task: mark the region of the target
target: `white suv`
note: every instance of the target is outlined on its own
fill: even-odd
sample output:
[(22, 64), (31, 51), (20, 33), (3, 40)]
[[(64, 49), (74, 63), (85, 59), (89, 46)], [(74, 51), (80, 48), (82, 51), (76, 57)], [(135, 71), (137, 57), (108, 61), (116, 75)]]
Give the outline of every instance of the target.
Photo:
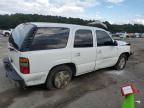
[(70, 24), (48, 23), (34, 23), (26, 23), (18, 25), (13, 31), (11, 36), (9, 38), (9, 57), (4, 59), (4, 63), (6, 68), (6, 75), (10, 78), (17, 81), (26, 86), (29, 86), (41, 84), (45, 84), (47, 88), (51, 89), (56, 88), (61, 88), (65, 87), (69, 83), (73, 76), (76, 76), (90, 72), (103, 68), (110, 67), (114, 67), (119, 70), (124, 68), (128, 59), (130, 55), (130, 46), (128, 43), (119, 41), (114, 41), (111, 37), (108, 32), (102, 29), (94, 27), (75, 25)]

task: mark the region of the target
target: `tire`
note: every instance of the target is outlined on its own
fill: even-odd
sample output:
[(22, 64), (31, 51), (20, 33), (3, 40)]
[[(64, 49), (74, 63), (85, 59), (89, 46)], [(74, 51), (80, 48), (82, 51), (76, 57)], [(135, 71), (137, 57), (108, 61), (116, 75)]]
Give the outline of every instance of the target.
[(55, 89), (59, 89), (63, 88), (67, 86), (71, 80), (72, 76), (72, 71), (70, 67), (63, 65), (61, 66), (55, 67), (55, 68), (51, 70), (47, 78), (46, 83), (46, 88), (51, 90)]
[(123, 70), (125, 68), (127, 60), (127, 56), (124, 54), (123, 54), (119, 57), (118, 61), (114, 67), (116, 70)]
[(5, 37), (9, 37), (10, 34), (9, 33), (5, 33)]

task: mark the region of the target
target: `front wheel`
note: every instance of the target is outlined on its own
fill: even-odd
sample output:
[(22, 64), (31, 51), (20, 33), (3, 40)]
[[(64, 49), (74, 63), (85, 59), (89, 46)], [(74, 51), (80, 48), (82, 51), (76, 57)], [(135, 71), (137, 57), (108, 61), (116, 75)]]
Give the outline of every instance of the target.
[(124, 54), (122, 54), (119, 58), (119, 59), (116, 65), (114, 66), (116, 70), (123, 70), (125, 68), (127, 60), (127, 56)]
[(69, 66), (62, 65), (64, 66), (59, 66), (51, 70), (50, 74), (49, 74), (47, 79), (46, 82), (46, 87), (49, 89), (56, 89), (54, 88), (60, 89), (65, 87), (70, 83), (72, 76), (72, 72), (71, 68), (67, 67)]

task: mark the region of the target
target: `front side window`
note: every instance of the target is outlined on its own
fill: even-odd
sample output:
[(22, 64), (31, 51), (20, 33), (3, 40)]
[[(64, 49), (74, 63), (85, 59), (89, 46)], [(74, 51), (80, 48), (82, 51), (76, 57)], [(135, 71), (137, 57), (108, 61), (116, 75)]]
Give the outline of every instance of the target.
[(93, 47), (93, 38), (92, 31), (90, 30), (77, 30), (75, 33), (74, 46), (75, 48), (88, 47)]
[(38, 29), (35, 35), (34, 39), (30, 48), (30, 50), (39, 50), (54, 49), (65, 48), (67, 44), (70, 30), (69, 28), (55, 27), (49, 27), (45, 28), (38, 28)]
[(108, 46), (112, 44), (113, 42), (109, 35), (107, 35), (109, 34), (104, 31), (98, 30), (96, 31), (97, 41), (97, 46)]

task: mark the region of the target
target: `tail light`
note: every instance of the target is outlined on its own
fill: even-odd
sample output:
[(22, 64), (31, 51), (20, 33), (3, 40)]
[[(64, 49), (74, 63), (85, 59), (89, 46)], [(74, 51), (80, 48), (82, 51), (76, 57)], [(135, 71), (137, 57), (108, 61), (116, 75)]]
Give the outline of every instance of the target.
[(29, 59), (27, 58), (21, 57), (19, 58), (20, 66), (20, 72), (24, 74), (29, 74), (30, 73), (29, 66)]

